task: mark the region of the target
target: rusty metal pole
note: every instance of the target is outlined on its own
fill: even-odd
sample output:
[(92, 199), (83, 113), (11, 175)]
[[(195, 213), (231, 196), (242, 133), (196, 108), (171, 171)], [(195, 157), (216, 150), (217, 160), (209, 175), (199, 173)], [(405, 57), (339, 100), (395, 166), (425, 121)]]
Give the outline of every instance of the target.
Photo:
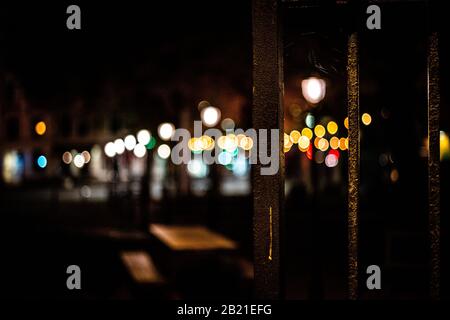
[(252, 116), (253, 126), (256, 130), (263, 129), (279, 129), (279, 156), (280, 170), (274, 175), (260, 175), (261, 164), (253, 165), (253, 173), (254, 227), (254, 259), (255, 281), (255, 297), (261, 299), (278, 299), (282, 297), (282, 277), (280, 253), (282, 211), (284, 199), (284, 157), (282, 140), (283, 136), (283, 55), (279, 16), (279, 4), (277, 0), (253, 0), (252, 6), (253, 10), (253, 103)]
[(358, 298), (358, 217), (359, 213), (360, 159), (359, 113), (359, 54), (358, 33), (352, 33), (348, 41), (347, 81), (348, 101), (348, 110), (349, 128), (348, 132), (349, 146), (349, 159), (348, 212), (348, 290), (349, 298), (353, 300)]
[(431, 253), (430, 262), (431, 273), (430, 282), (430, 296), (434, 299), (438, 299), (440, 294), (440, 143), (439, 120), (440, 97), (439, 84), (439, 64), (438, 41), (438, 32), (432, 32), (429, 38), (428, 45), (427, 59), (428, 65), (427, 65), (428, 117), (428, 143), (429, 147), (428, 156), (428, 186), (429, 232)]

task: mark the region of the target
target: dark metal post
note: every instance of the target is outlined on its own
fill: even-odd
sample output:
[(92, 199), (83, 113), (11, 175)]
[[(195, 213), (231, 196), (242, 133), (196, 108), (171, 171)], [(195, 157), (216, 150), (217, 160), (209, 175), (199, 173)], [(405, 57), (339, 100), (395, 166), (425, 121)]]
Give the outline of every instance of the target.
[(428, 158), (428, 189), (429, 195), (428, 199), (429, 205), (429, 231), (431, 250), (431, 257), (430, 264), (431, 269), (430, 286), (430, 294), (433, 299), (439, 298), (440, 290), (440, 171), (440, 143), (439, 120), (440, 97), (439, 86), (439, 64), (438, 41), (438, 36), (437, 32), (433, 32), (429, 38), (427, 58), (428, 66), (428, 89), (428, 143), (429, 147)]
[(282, 294), (280, 247), (281, 223), (282, 210), (284, 199), (284, 157), (282, 140), (283, 136), (283, 106), (282, 102), (283, 92), (283, 56), (278, 9), (279, 3), (275, 0), (253, 0), (253, 110), (252, 114), (253, 126), (256, 130), (261, 129), (279, 129), (279, 155), (280, 170), (274, 175), (261, 175), (260, 170), (261, 166), (257, 164), (253, 168), (254, 228), (254, 257), (255, 279), (255, 294), (258, 299), (280, 299)]
[(357, 299), (358, 295), (358, 226), (359, 204), (360, 147), (359, 126), (359, 86), (358, 37), (357, 33), (352, 33), (348, 42), (347, 80), (348, 102), (349, 134), (349, 169), (348, 202), (348, 273), (348, 287), (350, 299)]

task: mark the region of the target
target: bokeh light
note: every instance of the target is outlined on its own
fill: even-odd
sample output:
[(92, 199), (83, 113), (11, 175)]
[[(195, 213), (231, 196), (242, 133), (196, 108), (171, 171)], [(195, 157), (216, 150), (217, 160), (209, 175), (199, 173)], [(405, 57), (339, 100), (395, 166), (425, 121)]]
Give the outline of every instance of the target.
[(170, 147), (166, 144), (163, 144), (159, 146), (157, 150), (157, 153), (160, 158), (165, 159), (169, 158), (171, 151)]
[(254, 142), (253, 144), (253, 139), (250, 137), (244, 137), (241, 141), (239, 145), (243, 150), (248, 151), (252, 149)]
[(137, 142), (135, 137), (132, 135), (127, 135), (124, 140), (125, 146), (125, 148), (129, 151), (133, 150), (136, 145)]
[(229, 153), (225, 151), (223, 151), (219, 154), (218, 159), (219, 163), (225, 166), (231, 164), (232, 160), (232, 155)]
[(338, 130), (338, 126), (336, 122), (332, 121), (331, 121), (329, 122), (328, 122), (327, 126), (327, 130), (331, 135), (336, 134), (336, 133)]
[(324, 151), (328, 150), (329, 146), (329, 143), (327, 139), (323, 138), (321, 138), (318, 143), (318, 149), (322, 151)]
[(390, 175), (390, 179), (392, 183), (396, 183), (399, 179), (399, 174), (398, 170), (394, 168), (393, 170), (392, 168)]
[(40, 122), (36, 123), (35, 128), (35, 132), (39, 135), (44, 135), (46, 131), (46, 123), (43, 121), (38, 121)]
[(150, 142), (151, 136), (150, 132), (144, 128), (137, 133), (137, 139), (138, 143), (143, 144), (144, 146), (148, 144)]
[(47, 165), (47, 159), (44, 155), (40, 155), (37, 159), (37, 165), (41, 168), (45, 168)]
[(119, 138), (114, 141), (114, 143), (115, 153), (119, 155), (124, 153), (125, 149), (125, 144), (123, 140)]
[(308, 137), (308, 138), (310, 141), (313, 137), (313, 131), (309, 128), (304, 128), (301, 132), (302, 136), (304, 136)]
[(220, 118), (221, 114), (219, 109), (215, 107), (211, 106), (209, 106), (201, 110), (201, 118), (203, 122), (206, 126), (211, 127), (215, 126), (220, 120)]
[(149, 143), (145, 146), (146, 148), (150, 150), (154, 148), (156, 144), (156, 140), (155, 137), (151, 136)]
[(189, 161), (187, 166), (188, 172), (191, 177), (198, 178), (203, 178), (207, 176), (208, 172), (208, 167), (201, 160), (197, 159), (193, 159)]
[(347, 150), (347, 143), (346, 138), (340, 138), (339, 141), (339, 149), (343, 151), (346, 150)]
[(321, 79), (315, 77), (311, 77), (307, 79), (306, 79), (301, 82), (301, 85), (302, 93), (305, 99), (309, 102), (315, 104), (319, 102), (325, 97), (326, 85), (325, 81)]
[(312, 144), (310, 144), (306, 153), (306, 157), (310, 160), (312, 160), (313, 154), (313, 149)]
[(159, 125), (158, 130), (158, 134), (162, 140), (166, 141), (170, 140), (174, 133), (175, 129), (174, 125), (170, 123), (163, 123)]
[(339, 161), (337, 156), (335, 154), (331, 153), (329, 153), (325, 158), (325, 165), (330, 168), (337, 166)]
[(215, 143), (213, 139), (209, 136), (205, 135), (200, 138), (202, 141), (204, 151), (205, 150), (210, 150), (214, 149)]
[(363, 124), (367, 126), (371, 124), (372, 120), (371, 116), (369, 115), (371, 114), (365, 113), (362, 116), (362, 120)]
[(349, 127), (349, 120), (347, 116), (344, 120), (344, 125), (347, 130)]
[(323, 163), (325, 159), (325, 155), (324, 152), (320, 151), (316, 151), (314, 155), (314, 159), (317, 164), (321, 164)]
[(226, 131), (229, 130), (231, 130), (235, 128), (235, 124), (233, 120), (230, 118), (226, 118), (222, 120), (221, 125), (222, 129)]
[(290, 136), (290, 139), (292, 143), (298, 143), (299, 140), (301, 136), (301, 133), (297, 130), (292, 130), (289, 136)]
[(309, 112), (305, 118), (305, 123), (308, 128), (313, 128), (315, 124), (315, 117), (310, 113)]
[(310, 139), (306, 136), (301, 136), (301, 138), (299, 140), (298, 144), (299, 148), (303, 151), (303, 150), (307, 150), (310, 144)]
[(442, 131), (440, 131), (440, 159), (442, 160), (446, 159), (444, 160), (450, 159), (450, 142), (449, 137), (446, 132)]
[(292, 142), (290, 139), (290, 136), (285, 133), (284, 134), (284, 148), (289, 148), (289, 149), (291, 148), (293, 143)]
[(140, 143), (137, 143), (133, 150), (133, 154), (138, 158), (141, 158), (145, 156), (147, 151), (145, 145), (144, 145)]
[(211, 105), (210, 104), (208, 101), (204, 100), (202, 101), (200, 101), (198, 105), (198, 110), (200, 111), (205, 108)]
[(218, 146), (222, 149), (225, 149), (225, 146), (226, 136), (220, 136), (217, 141)]
[(65, 164), (69, 164), (71, 163), (73, 159), (72, 155), (69, 151), (65, 151), (67, 152), (64, 152), (62, 156), (62, 160)]
[(236, 136), (233, 134), (229, 134), (225, 136), (224, 145), (224, 149), (229, 152), (232, 154), (237, 147), (237, 143), (238, 143)]
[(85, 163), (85, 159), (82, 154), (76, 154), (74, 158), (73, 159), (73, 163), (77, 168), (81, 168), (83, 167)]
[(80, 154), (82, 155), (84, 159), (84, 163), (86, 164), (90, 162), (91, 158), (91, 156), (89, 152), (85, 150), (86, 151), (84, 151)]
[(188, 148), (193, 152), (197, 152), (201, 151), (201, 147), (200, 149), (199, 146), (196, 142), (198, 138), (194, 137), (193, 137), (188, 140)]
[(115, 156), (116, 152), (115, 150), (115, 146), (113, 142), (109, 142), (105, 145), (104, 149), (104, 153), (105, 151), (106, 156), (110, 157), (110, 158)]
[(324, 126), (320, 125), (318, 125), (314, 128), (314, 132), (317, 137), (321, 138), (325, 135), (326, 131)]
[(332, 137), (330, 140), (330, 147), (335, 150), (339, 148), (339, 143), (340, 145), (339, 138), (337, 137)]

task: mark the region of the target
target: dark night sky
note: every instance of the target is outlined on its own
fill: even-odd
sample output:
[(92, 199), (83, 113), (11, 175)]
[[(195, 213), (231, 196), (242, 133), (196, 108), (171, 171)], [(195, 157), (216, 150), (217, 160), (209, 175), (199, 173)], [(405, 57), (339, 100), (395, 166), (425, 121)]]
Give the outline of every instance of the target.
[[(211, 1), (157, 2), (132, 1), (112, 3), (108, 1), (84, 1), (56, 3), (45, 1), (31, 3), (15, 0), (13, 4), (1, 4), (1, 24), (2, 60), (6, 70), (14, 73), (25, 88), (28, 99), (41, 105), (52, 99), (63, 99), (70, 101), (70, 97), (80, 96), (95, 99), (104, 83), (113, 82), (123, 89), (165, 84), (181, 78), (190, 83), (202, 75), (223, 76), (241, 90), (246, 90), (251, 82), (251, 14), (250, 1)], [(82, 31), (66, 30), (66, 7), (71, 4), (78, 4), (81, 8)]]

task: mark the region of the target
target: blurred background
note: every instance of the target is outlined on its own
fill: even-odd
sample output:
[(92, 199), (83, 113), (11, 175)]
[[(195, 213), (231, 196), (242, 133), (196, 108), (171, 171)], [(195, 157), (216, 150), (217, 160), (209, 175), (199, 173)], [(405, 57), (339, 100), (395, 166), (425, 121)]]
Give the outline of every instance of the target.
[[(135, 299), (232, 298), (243, 299), (252, 297), (253, 268), (252, 183), (249, 156), (254, 142), (250, 137), (233, 133), (236, 128), (252, 128), (252, 21), (251, 0), (239, 1), (203, 1), (148, 5), (137, 1), (124, 4), (78, 1), (81, 11), (81, 30), (67, 30), (65, 9), (72, 3), (1, 3), (0, 12), (0, 197), (3, 294), (10, 297), (87, 299), (106, 298)], [(355, 13), (343, 9), (347, 1), (304, 1), (304, 6), (282, 10), (284, 57), (284, 150), (286, 158), (285, 195), (285, 283), (287, 299), (344, 299), (347, 295), (347, 159), (346, 52), (349, 20), (365, 19), (365, 10)], [(428, 296), (427, 124), (426, 45), (429, 24), (423, 2), (383, 3), (382, 31), (362, 30), (360, 55), (361, 101), (361, 183), (360, 262), (362, 275), (369, 264), (380, 265), (382, 272), (382, 291), (368, 291), (362, 287), (362, 299), (423, 298)], [(448, 111), (449, 61), (449, 33), (440, 32), (441, 79), (441, 184), (443, 297), (448, 297), (448, 220), (449, 142), (450, 120)], [(177, 128), (186, 128), (193, 134), (193, 121), (202, 121), (205, 128), (218, 128), (222, 137), (198, 136), (188, 141), (193, 156), (219, 146), (219, 164), (208, 165), (196, 157), (187, 164), (176, 165), (169, 159), (175, 143), (170, 140)], [(79, 264), (82, 272), (82, 290), (66, 290), (66, 267)]]

